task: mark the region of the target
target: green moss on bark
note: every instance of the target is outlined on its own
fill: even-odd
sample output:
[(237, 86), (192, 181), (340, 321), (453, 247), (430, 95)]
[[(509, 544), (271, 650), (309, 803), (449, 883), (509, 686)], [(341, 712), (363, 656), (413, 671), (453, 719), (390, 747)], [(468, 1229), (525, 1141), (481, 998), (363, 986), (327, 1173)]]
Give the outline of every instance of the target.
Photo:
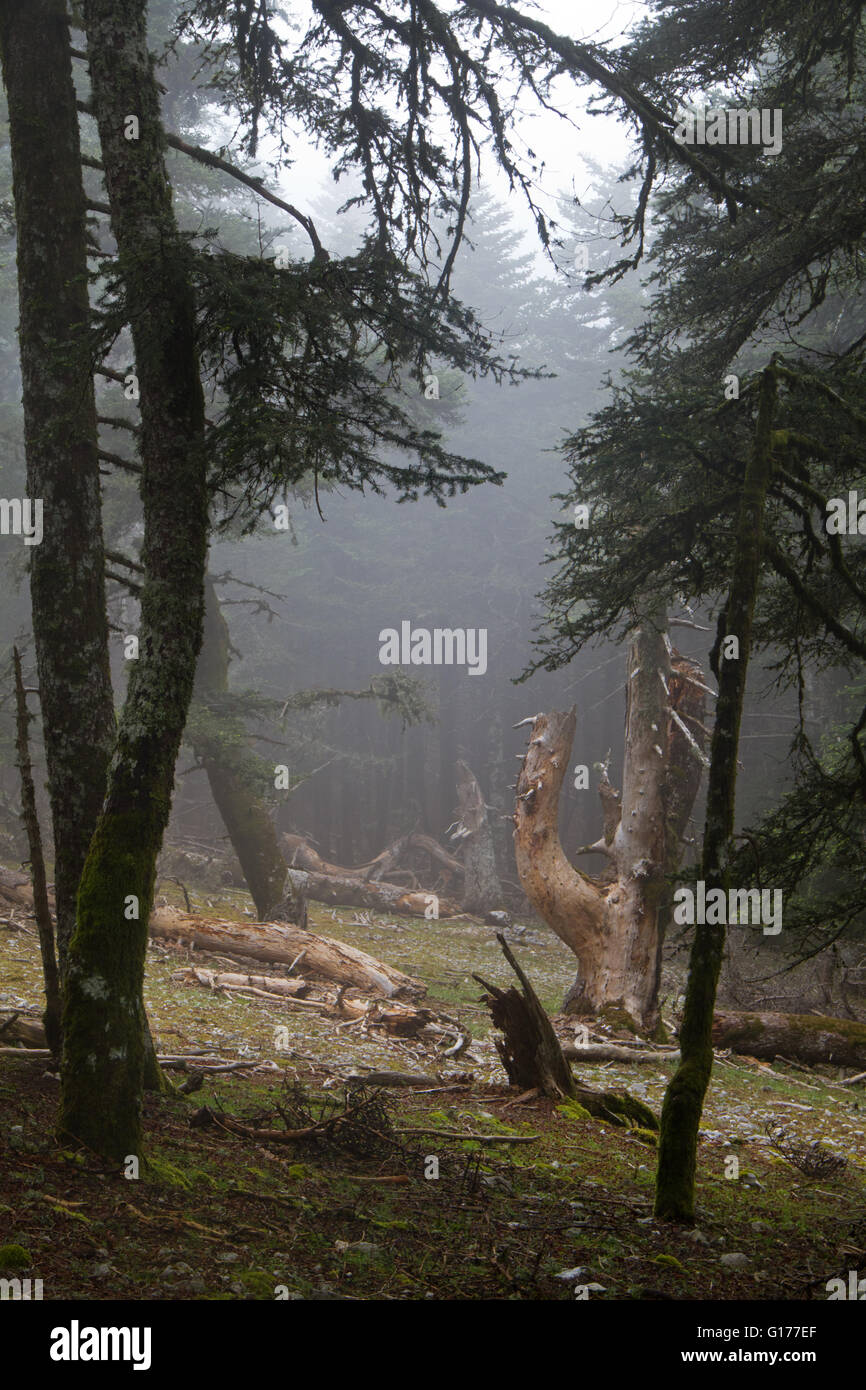
[[(140, 387), (144, 581), (141, 592), (140, 655), (131, 674), (105, 804), (80, 881), (75, 935), (70, 943), (60, 1127), (112, 1161), (119, 1161), (141, 1150), (140, 1110), (145, 1061), (142, 983), (156, 861), (170, 810), (176, 760), (191, 695), (201, 635), (208, 526), (204, 403), (195, 344), (195, 309), (189, 273), (189, 253), (176, 225), (165, 164), (158, 90), (147, 45), (145, 0), (85, 0), (84, 10), (94, 107)], [(139, 116), (139, 140), (125, 139), (127, 115)], [(138, 898), (138, 917), (130, 917), (127, 898)]]
[(86, 206), (81, 174), (78, 120), (65, 0), (5, 0), (0, 7), (0, 53), (8, 102), (16, 228), (20, 324), (19, 328), (28, 496), (43, 500), (43, 540), (29, 551), (33, 624), (54, 839), (54, 876), (59, 964), (62, 978), (73, 927), (78, 882), (103, 799), (115, 728), (109, 662), (96, 410), (93, 386), (86, 246)]
[[(751, 643), (752, 621), (760, 577), (764, 506), (772, 473), (772, 424), (776, 405), (777, 377), (773, 362), (762, 375), (753, 450), (746, 469), (738, 517), (731, 585), (725, 610), (720, 617), (714, 659), (719, 688), (712, 741), (701, 871), (708, 890), (728, 887), (728, 858), (734, 825), (738, 743)], [(725, 940), (724, 927), (700, 924), (695, 927), (683, 1019), (679, 1035), (681, 1061), (667, 1089), (662, 1109), (655, 1205), (656, 1217), (688, 1224), (694, 1222), (695, 1182), (699, 1122), (713, 1063), (712, 1030), (714, 1005)], [(722, 639), (731, 633), (739, 639), (739, 660), (720, 660)]]

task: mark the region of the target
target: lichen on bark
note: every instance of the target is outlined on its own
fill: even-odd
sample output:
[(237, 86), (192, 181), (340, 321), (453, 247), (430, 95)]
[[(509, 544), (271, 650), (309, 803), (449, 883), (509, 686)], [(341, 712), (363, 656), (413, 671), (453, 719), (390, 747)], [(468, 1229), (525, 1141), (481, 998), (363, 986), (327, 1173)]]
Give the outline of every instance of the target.
[[(157, 857), (170, 812), (176, 760), (191, 695), (201, 635), (208, 526), (203, 396), (195, 344), (195, 314), (187, 248), (177, 228), (165, 163), (158, 90), (146, 41), (145, 0), (86, 0), (83, 7), (95, 113), (139, 382), (141, 482), (144, 528), (139, 657), (133, 669), (120, 722), (105, 804), (90, 848), (79, 888), (76, 927), (69, 951), (60, 1129), (118, 1163), (141, 1150), (140, 1108), (144, 1065), (143, 972)], [(96, 994), (87, 987), (97, 974), (108, 982), (108, 995)], [(138, 116), (138, 139), (127, 139), (129, 114)], [(131, 915), (131, 899), (137, 899), (137, 915)]]
[[(731, 633), (739, 638), (739, 658), (718, 661), (719, 640), (714, 655), (719, 687), (711, 750), (701, 872), (707, 891), (719, 887), (727, 894), (730, 841), (734, 828), (738, 743), (751, 641), (753, 615), (760, 579), (764, 507), (772, 473), (772, 427), (777, 391), (776, 367), (772, 361), (762, 374), (753, 448), (745, 471), (737, 522), (731, 583), (718, 638)], [(714, 1005), (725, 940), (725, 926), (700, 924), (695, 927), (683, 1017), (679, 1035), (681, 1061), (666, 1091), (662, 1110), (655, 1201), (655, 1216), (687, 1224), (694, 1221), (695, 1183), (698, 1129), (713, 1062), (712, 1031)]]
[(86, 248), (86, 206), (81, 174), (79, 133), (65, 0), (5, 0), (0, 7), (0, 53), (7, 96), (17, 238), (20, 349), (28, 495), (43, 502), (43, 539), (30, 550), (30, 584), (40, 700), (54, 838), (54, 878), (60, 972), (64, 975), (81, 869), (104, 797), (115, 724), (109, 662), (96, 410), (93, 386)]

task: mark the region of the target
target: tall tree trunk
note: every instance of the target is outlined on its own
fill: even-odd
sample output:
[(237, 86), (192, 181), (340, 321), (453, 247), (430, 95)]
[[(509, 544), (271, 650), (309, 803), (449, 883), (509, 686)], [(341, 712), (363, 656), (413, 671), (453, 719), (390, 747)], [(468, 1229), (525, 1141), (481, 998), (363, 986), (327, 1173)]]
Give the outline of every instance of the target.
[(141, 597), (140, 655), (131, 675), (105, 802), (81, 878), (75, 934), (70, 945), (64, 1018), (64, 1058), (59, 1127), (107, 1159), (119, 1162), (141, 1150), (140, 1110), (145, 1048), (142, 984), (157, 857), (170, 811), (175, 765), (191, 694), (201, 637), (208, 524), (203, 398), (195, 347), (195, 318), (185, 245), (177, 230), (165, 163), (158, 91), (146, 43), (146, 0), (85, 0), (84, 7), (93, 95), (118, 255), (135, 351), (140, 394), (144, 580)]
[(29, 751), (28, 727), (31, 717), (27, 708), (20, 657), (17, 647), (13, 647), (13, 656), (16, 698), (17, 751), (21, 785), (22, 817), (27, 834), (34, 905), (43, 971), (46, 1005), (42, 1018), (46, 1038), (53, 1057), (59, 1060), (61, 1049), (61, 993), (55, 946), (55, 935), (49, 900), (45, 868)]
[[(738, 742), (751, 643), (752, 621), (760, 575), (764, 507), (772, 470), (772, 427), (778, 386), (773, 363), (762, 374), (754, 446), (746, 469), (738, 517), (731, 585), (725, 609), (720, 617), (713, 662), (719, 686), (712, 740), (701, 870), (707, 893), (716, 888), (728, 889), (728, 858), (734, 826)], [(724, 925), (696, 924), (692, 949), (683, 1018), (679, 1034), (681, 1061), (666, 1091), (662, 1112), (654, 1214), (659, 1218), (689, 1223), (693, 1222), (698, 1128), (713, 1061), (712, 1032), (715, 997), (724, 948)], [(739, 659), (725, 659), (721, 646), (726, 634), (738, 637)]]
[(36, 655), (53, 830), (58, 952), (62, 976), (75, 920), (75, 900), (87, 850), (105, 795), (108, 764), (116, 732), (109, 662), (96, 411), (93, 387), (85, 229), (86, 206), (81, 177), (79, 133), (65, 0), (2, 0), (0, 7), (0, 53), (8, 102), (16, 225), (22, 383), (28, 496), (42, 501), (44, 535), (30, 550), (30, 582)]
[(478, 782), (470, 768), (461, 759), (457, 764), (458, 825), (451, 839), (458, 839), (463, 848), (464, 888), (461, 902), (465, 911), (483, 916), (503, 907), (502, 890), (496, 867), (493, 839), (483, 794)]
[[(686, 820), (691, 806), (679, 803), (694, 798), (698, 781), (692, 773), (669, 785), (666, 770), (699, 755), (672, 718), (672, 661), (662, 613), (643, 618), (629, 647), (624, 779), (621, 799), (603, 774), (600, 790), (604, 815), (604, 833), (592, 848), (608, 858), (608, 871), (596, 880), (572, 867), (563, 852), (557, 829), (559, 795), (564, 777), (571, 771), (576, 712), (537, 715), (517, 787), (514, 841), (520, 883), (536, 910), (578, 957), (579, 976), (564, 1005), (569, 1012), (599, 1017), (651, 1034), (658, 1029), (659, 921), (665, 874), (679, 850), (672, 832)], [(676, 787), (676, 804), (667, 802)]]
[(205, 579), (205, 608), (204, 635), (196, 676), (196, 699), (191, 709), (186, 737), (206, 772), (213, 797), (239, 861), (260, 921), (270, 921), (283, 898), (287, 867), (268, 810), (257, 791), (258, 772), (248, 746), (248, 736), (241, 720), (223, 715), (208, 704), (228, 691), (230, 635), (210, 575)]

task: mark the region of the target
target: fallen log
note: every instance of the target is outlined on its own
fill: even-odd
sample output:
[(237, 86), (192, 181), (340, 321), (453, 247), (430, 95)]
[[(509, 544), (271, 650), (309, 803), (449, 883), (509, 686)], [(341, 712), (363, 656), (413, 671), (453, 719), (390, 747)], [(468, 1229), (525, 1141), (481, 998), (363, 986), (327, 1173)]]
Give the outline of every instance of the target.
[(719, 1011), (715, 1014), (712, 1033), (714, 1047), (769, 1060), (781, 1055), (812, 1065), (820, 1063), (861, 1068), (866, 1065), (866, 1024), (827, 1016), (786, 1014), (767, 1012), (735, 1012)]
[(260, 923), (242, 924), (190, 915), (173, 908), (158, 908), (152, 913), (149, 927), (151, 938), (167, 940), (179, 939), (188, 942), (194, 950), (288, 965), (294, 962), (299, 952), (305, 951), (304, 968), (308, 973), (390, 998), (420, 998), (426, 993), (427, 986), (353, 947), (330, 938), (319, 936), (288, 923)]
[(193, 966), (185, 970), (173, 972), (171, 979), (181, 983), (198, 984), (214, 990), (252, 988), (272, 994), (303, 998), (309, 991), (310, 987), (309, 983), (299, 978), (288, 979), (281, 976), (268, 976), (216, 971)]
[(0, 1043), (6, 1044), (19, 1042), (30, 1048), (40, 1048), (46, 1046), (46, 1034), (41, 1018), (28, 1016), (16, 1010), (10, 1012), (0, 1012)]
[(672, 1048), (661, 1050), (642, 1050), (602, 1043), (596, 1044), (577, 1045), (573, 1043), (563, 1043), (562, 1048), (563, 1054), (569, 1061), (598, 1062), (613, 1062), (634, 1064), (655, 1063), (665, 1060), (677, 1061), (680, 1055), (678, 1049)]
[[(22, 873), (4, 868), (0, 865), (0, 903), (13, 908), (20, 907), (32, 913), (34, 909), (34, 903), (32, 887), (28, 876)], [(49, 902), (53, 912), (54, 906), (53, 893), (49, 893)]]
[(376, 1089), (384, 1087), (409, 1088), (420, 1087), (436, 1087), (442, 1084), (441, 1078), (422, 1074), (388, 1071), (374, 1071), (369, 1073), (351, 1073), (344, 1078), (344, 1085), (350, 1088), (361, 1086)]
[(344, 866), (324, 860), (304, 836), (286, 833), (282, 837), (283, 849), (289, 866), (316, 874), (321, 873), (352, 879), (358, 878), (368, 881), (377, 881), (394, 868), (407, 853), (413, 850), (422, 851), (444, 868), (449, 875), (463, 877), (464, 865), (429, 836), (421, 832), (413, 832), (400, 837), (371, 860), (359, 866)]
[(393, 913), (423, 917), (452, 917), (462, 914), (461, 906), (456, 902), (434, 894), (421, 891), (409, 891), (395, 884), (290, 868), (286, 877), (296, 891), (313, 901), (338, 906), (356, 906), (387, 914)]
[[(167, 907), (155, 909), (150, 916), (149, 933), (153, 939), (183, 939), (202, 951), (290, 966), (296, 964), (300, 953), (304, 954), (305, 969), (312, 974), (388, 998), (419, 998), (426, 994), (426, 986), (358, 949), (330, 938), (319, 936), (289, 923), (264, 923), (240, 924), (192, 915)], [(26, 876), (0, 867), (0, 895), (13, 905), (33, 910), (33, 893)], [(391, 886), (396, 894), (402, 891)]]

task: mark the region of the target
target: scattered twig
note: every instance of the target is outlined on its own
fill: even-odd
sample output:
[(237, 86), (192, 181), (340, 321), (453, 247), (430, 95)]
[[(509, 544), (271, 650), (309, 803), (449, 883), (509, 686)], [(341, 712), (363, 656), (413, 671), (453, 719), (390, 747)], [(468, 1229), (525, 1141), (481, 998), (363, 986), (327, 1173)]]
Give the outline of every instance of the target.
[(428, 1136), (465, 1141), (469, 1140), (485, 1144), (508, 1143), (531, 1143), (540, 1141), (541, 1135), (488, 1135), (471, 1132), (449, 1131), (426, 1127), (419, 1128), (394, 1130), (395, 1134), (406, 1136)]

